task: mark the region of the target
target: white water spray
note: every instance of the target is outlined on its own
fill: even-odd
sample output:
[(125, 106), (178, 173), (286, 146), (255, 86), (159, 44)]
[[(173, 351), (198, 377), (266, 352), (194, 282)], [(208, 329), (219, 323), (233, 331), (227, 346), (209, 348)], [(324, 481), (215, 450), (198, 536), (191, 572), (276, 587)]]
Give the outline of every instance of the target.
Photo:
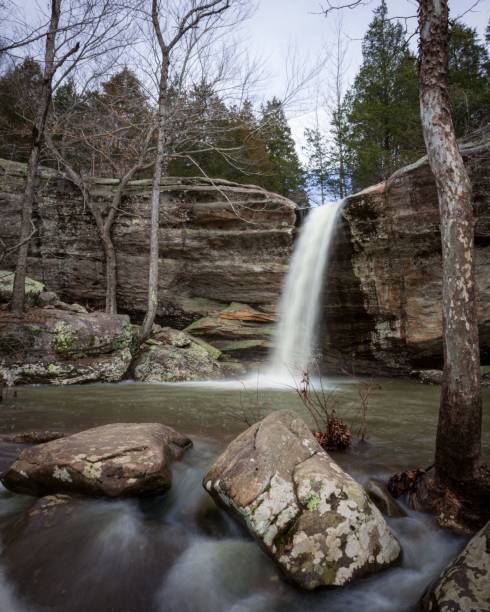
[(300, 231), (300, 235), (294, 250), (279, 306), (279, 320), (275, 335), (275, 346), (269, 368), (270, 377), (282, 378), (300, 374), (309, 367), (314, 345), (314, 336), (318, 321), (321, 304), (321, 297), (328, 266), (329, 251), (335, 231), (338, 214), (344, 202), (340, 201), (326, 204), (310, 211)]

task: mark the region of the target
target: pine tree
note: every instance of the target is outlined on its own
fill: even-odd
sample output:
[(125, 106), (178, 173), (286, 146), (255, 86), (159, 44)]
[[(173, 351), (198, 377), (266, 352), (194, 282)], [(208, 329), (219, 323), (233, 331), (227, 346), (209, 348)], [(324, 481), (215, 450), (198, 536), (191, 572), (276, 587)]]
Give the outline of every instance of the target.
[(344, 98), (339, 101), (332, 114), (331, 129), (331, 142), (329, 150), (330, 165), (331, 169), (330, 182), (330, 193), (337, 199), (342, 199), (346, 197), (350, 190), (352, 180), (351, 176), (352, 166), (352, 152), (349, 146), (350, 128), (348, 117), (348, 100)]
[(28, 159), (32, 138), (32, 124), (35, 114), (35, 104), (41, 88), (42, 74), (39, 64), (31, 58), (27, 57), (23, 62), (6, 71), (0, 79), (0, 157), (24, 162)]
[[(449, 67), (448, 71), (449, 83), (449, 93), (451, 101), (452, 115), (457, 137), (465, 136), (490, 121), (490, 61), (489, 54), (484, 44), (480, 42), (476, 30), (459, 23), (454, 23), (451, 29), (449, 43)], [(487, 37), (490, 33), (487, 26)]]
[(362, 45), (363, 61), (348, 98), (350, 102), (349, 121), (351, 134), (349, 140), (353, 161), (352, 175), (353, 186), (356, 190), (386, 179), (397, 168), (418, 158), (424, 152), (419, 113), (417, 68), (415, 57), (410, 53), (402, 25), (388, 19), (386, 1), (382, 0), (381, 4), (375, 11)]
[(304, 174), (296, 150), (290, 127), (287, 121), (282, 104), (278, 99), (274, 98), (262, 106), (259, 124), (260, 133), (265, 142), (272, 167), (271, 173), (264, 182), (266, 187), (271, 190), (291, 198), (298, 203), (304, 203), (306, 200)]
[(307, 128), (304, 133), (305, 142), (304, 151), (307, 157), (306, 166), (306, 178), (310, 200), (316, 202), (320, 205), (324, 205), (330, 191), (331, 183), (331, 172), (328, 141), (318, 125), (314, 128)]

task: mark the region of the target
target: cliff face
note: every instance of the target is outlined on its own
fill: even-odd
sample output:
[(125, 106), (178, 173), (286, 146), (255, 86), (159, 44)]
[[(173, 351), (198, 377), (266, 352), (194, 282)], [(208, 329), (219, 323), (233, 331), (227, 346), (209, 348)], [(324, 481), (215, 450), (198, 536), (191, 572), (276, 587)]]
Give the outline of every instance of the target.
[[(268, 346), (274, 312), (291, 249), (296, 206), (289, 200), (256, 187), (201, 179), (168, 179), (162, 182), (161, 195), (159, 323), (183, 328), (204, 318), (212, 326), (200, 325), (201, 335), (221, 338), (231, 354), (263, 355)], [(67, 300), (103, 309), (105, 287), (104, 258), (93, 219), (88, 210), (84, 210), (79, 192), (71, 183), (52, 170), (41, 169), (38, 193), (33, 216), (36, 232), (31, 242), (28, 273)], [(145, 310), (148, 266), (150, 180), (131, 182), (113, 230), (118, 263), (118, 299), (120, 311), (131, 314), (135, 319), (142, 318)], [(7, 248), (18, 240), (21, 196), (25, 178), (25, 165), (0, 160), (0, 209), (2, 217), (0, 236)], [(115, 180), (96, 180), (93, 191), (101, 208), (108, 206)], [(15, 261), (12, 257), (3, 262), (3, 267), (12, 269)]]
[[(436, 187), (426, 160), (422, 160), (397, 172), (387, 181), (348, 198), (343, 209), (342, 221), (333, 251), (325, 307), (326, 334), (325, 351), (327, 365), (336, 370), (344, 368), (361, 372), (407, 373), (414, 369), (442, 367), (441, 257), (440, 224)], [(472, 183), (475, 215), (476, 276), (478, 289), (480, 336), (483, 363), (490, 363), (490, 141), (463, 145), (462, 150)]]

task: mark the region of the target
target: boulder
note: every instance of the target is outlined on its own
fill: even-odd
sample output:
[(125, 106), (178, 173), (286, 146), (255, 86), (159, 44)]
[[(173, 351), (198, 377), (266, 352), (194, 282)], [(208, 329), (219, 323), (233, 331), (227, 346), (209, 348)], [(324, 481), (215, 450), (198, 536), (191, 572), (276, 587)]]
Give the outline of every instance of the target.
[(428, 612), (488, 612), (490, 608), (490, 522), (488, 522), (470, 541), (464, 550), (449, 567), (445, 570), (437, 581), (434, 587), (430, 589), (423, 599), (423, 608)]
[[(11, 301), (13, 291), (14, 275), (12, 271), (0, 270), (0, 303), (6, 303)], [(27, 305), (34, 305), (38, 303), (39, 297), (44, 293), (44, 284), (27, 276), (25, 282), (25, 297)]]
[(2, 475), (1, 480), (5, 487), (15, 492), (40, 496), (52, 494), (77, 494), (113, 497), (138, 496), (162, 493), (171, 486), (171, 460), (181, 456), (192, 444), (191, 440), (169, 427), (155, 423), (120, 423), (98, 427), (23, 450), (12, 466)]
[(129, 348), (133, 333), (127, 315), (111, 315), (100, 312), (93, 313), (73, 312), (55, 309), (30, 309), (21, 319), (8, 312), (0, 312), (0, 381), (7, 385), (40, 383), (63, 384), (71, 384), (92, 381), (100, 381), (111, 382), (120, 380), (127, 370), (131, 361), (131, 354)]
[(176, 382), (193, 380), (214, 379), (222, 377), (221, 369), (217, 360), (220, 355), (220, 351), (201, 340), (196, 340), (186, 333), (168, 328), (163, 328), (148, 341), (136, 359), (134, 365), (134, 379), (144, 382)]
[(292, 411), (276, 411), (249, 428), (231, 443), (203, 479), (203, 485), (216, 502), (241, 521), (291, 581), (308, 590), (323, 585), (344, 585), (356, 577), (376, 571), (393, 563), (400, 556), (400, 545), (390, 531), (380, 512), (369, 499), (363, 488), (339, 467), (320, 446), (302, 419)]

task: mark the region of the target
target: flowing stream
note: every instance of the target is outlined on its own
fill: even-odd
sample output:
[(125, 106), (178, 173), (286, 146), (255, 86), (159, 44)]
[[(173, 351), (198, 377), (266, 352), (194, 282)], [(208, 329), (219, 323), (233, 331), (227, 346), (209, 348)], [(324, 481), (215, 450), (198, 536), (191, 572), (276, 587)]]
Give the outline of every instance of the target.
[[(239, 417), (256, 409), (256, 388), (245, 391), (219, 384), (193, 385), (108, 384), (83, 386), (21, 388), (16, 402), (0, 404), (0, 434), (31, 430), (54, 429), (70, 432), (111, 422), (162, 422), (190, 435), (195, 445), (173, 469), (173, 486), (167, 494), (147, 499), (109, 500), (79, 499), (50, 517), (28, 514), (35, 500), (0, 489), (0, 604), (1, 612), (239, 612), (401, 612), (414, 611), (425, 588), (464, 545), (466, 541), (436, 527), (431, 517), (407, 509), (407, 517), (387, 520), (404, 548), (400, 564), (345, 587), (303, 592), (286, 583), (271, 560), (237, 523), (215, 505), (201, 485), (202, 476), (233, 437), (246, 427)], [(427, 466), (432, 459), (440, 389), (411, 381), (379, 380), (381, 387), (370, 400), (368, 443), (356, 443), (350, 450), (332, 454), (338, 463), (363, 484), (372, 477), (384, 480), (394, 472), (415, 465)], [(356, 432), (359, 422), (358, 386), (349, 379), (328, 380), (338, 390), (339, 412)], [(295, 393), (286, 389), (268, 388), (258, 391), (262, 414), (281, 408), (303, 411)], [(20, 449), (20, 445), (0, 442), (0, 471), (8, 467)], [(488, 462), (490, 391), (484, 391), (484, 446)]]
[(294, 250), (279, 307), (279, 321), (275, 336), (275, 344), (267, 374), (272, 378), (280, 380), (288, 378), (292, 375), (300, 375), (309, 368), (314, 348), (314, 340), (321, 307), (321, 297), (328, 266), (329, 251), (335, 231), (337, 221), (343, 202), (339, 201), (326, 204), (310, 211), (300, 231), (300, 235)]

